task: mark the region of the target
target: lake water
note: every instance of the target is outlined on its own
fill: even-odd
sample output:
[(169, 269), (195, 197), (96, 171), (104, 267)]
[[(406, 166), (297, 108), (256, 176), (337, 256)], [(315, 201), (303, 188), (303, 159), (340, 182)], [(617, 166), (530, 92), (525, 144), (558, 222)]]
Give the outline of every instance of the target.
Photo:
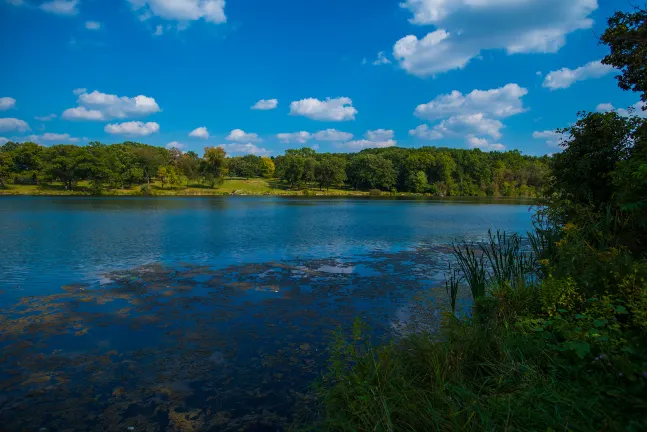
[(398, 336), (418, 322), (433, 322), (447, 302), (442, 282), (451, 242), (483, 240), (489, 228), (523, 233), (531, 227), (530, 203), (509, 201), (345, 199), (304, 199), (269, 197), (189, 198), (142, 198), (0, 197), (0, 424), (8, 430), (217, 430), (284, 430), (293, 422), (313, 417), (314, 406), (307, 389), (325, 366), (327, 344), (334, 329), (349, 326), (358, 315), (371, 326), (373, 337)]

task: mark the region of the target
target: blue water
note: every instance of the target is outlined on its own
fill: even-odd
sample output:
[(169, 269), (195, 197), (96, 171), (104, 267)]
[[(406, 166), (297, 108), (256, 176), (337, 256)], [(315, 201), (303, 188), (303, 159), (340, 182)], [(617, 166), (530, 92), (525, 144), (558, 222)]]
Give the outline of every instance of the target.
[(4, 197), (0, 200), (0, 287), (6, 296), (55, 293), (63, 284), (95, 280), (103, 272), (156, 262), (169, 264), (186, 263), (219, 266), (280, 260), (350, 256), (376, 250), (391, 251), (423, 244), (446, 244), (456, 240), (479, 240), (491, 227), (524, 233), (530, 226), (529, 204), (512, 205), (423, 201), (332, 199), (292, 199), (272, 197), (210, 198), (148, 198)]
[[(453, 241), (482, 241), (490, 228), (523, 233), (531, 227), (530, 204), (510, 201), (450, 201), (359, 199), (304, 199), (267, 197), (187, 198), (96, 198), (0, 197), (0, 425), (6, 430), (84, 431), (89, 430), (226, 430), (282, 431), (317, 412), (308, 387), (325, 368), (333, 330), (350, 327), (357, 316), (369, 325), (372, 338), (395, 337), (422, 326), (433, 329), (447, 304), (442, 277)], [(470, 309), (469, 296), (461, 295), (459, 309)]]

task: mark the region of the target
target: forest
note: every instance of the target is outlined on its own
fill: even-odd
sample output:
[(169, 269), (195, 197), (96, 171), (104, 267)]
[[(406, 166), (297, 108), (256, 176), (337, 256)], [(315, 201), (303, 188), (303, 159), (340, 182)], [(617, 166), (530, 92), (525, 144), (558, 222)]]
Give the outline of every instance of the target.
[(276, 157), (262, 157), (254, 155), (229, 157), (221, 147), (206, 147), (202, 156), (192, 151), (185, 152), (129, 141), (119, 144), (104, 144), (92, 141), (87, 146), (67, 145), (55, 145), (44, 147), (32, 142), (8, 142), (0, 147), (0, 188), (9, 188), (13, 185), (47, 185), (55, 182), (60, 184), (68, 191), (75, 190), (81, 181), (88, 182), (88, 191), (93, 194), (101, 194), (110, 190), (132, 190), (151, 191), (150, 183), (154, 181), (164, 189), (180, 189), (192, 185), (213, 189), (218, 187), (228, 178), (254, 178), (277, 179), (284, 187), (294, 190), (311, 189), (327, 190), (331, 188), (369, 191), (404, 192), (442, 196), (480, 196), (535, 197), (544, 185), (549, 174), (549, 156), (535, 157), (522, 155), (519, 151), (497, 152), (432, 147), (367, 149), (357, 153), (317, 153), (311, 148), (291, 149)]

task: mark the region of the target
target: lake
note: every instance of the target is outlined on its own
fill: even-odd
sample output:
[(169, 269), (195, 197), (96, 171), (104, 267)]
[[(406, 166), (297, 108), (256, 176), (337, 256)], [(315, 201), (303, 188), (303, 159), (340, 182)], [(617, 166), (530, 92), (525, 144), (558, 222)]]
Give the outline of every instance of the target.
[[(396, 337), (418, 325), (435, 325), (447, 303), (443, 280), (452, 241), (482, 241), (490, 228), (523, 233), (531, 227), (530, 202), (502, 200), (422, 200), (249, 197), (174, 198), (1, 197), (0, 208), (0, 424), (8, 430), (84, 431), (89, 430), (161, 430), (270, 431), (285, 430), (292, 422), (312, 418), (315, 408), (309, 388), (325, 366), (327, 345), (335, 328), (348, 328), (358, 316), (369, 325), (373, 338)], [(459, 308), (469, 309), (468, 299), (462, 299)]]

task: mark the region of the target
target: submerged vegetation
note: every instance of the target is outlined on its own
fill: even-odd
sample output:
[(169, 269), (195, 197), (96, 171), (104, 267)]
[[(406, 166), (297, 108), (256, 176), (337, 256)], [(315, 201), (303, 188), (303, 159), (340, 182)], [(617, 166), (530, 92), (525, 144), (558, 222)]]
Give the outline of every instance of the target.
[[(483, 244), (455, 244), (454, 259), (448, 270), (446, 284), (451, 306), (439, 332), (420, 331), (385, 345), (373, 346), (359, 320), (350, 335), (339, 332), (332, 347), (330, 367), (318, 385), (324, 429), (343, 431), (494, 431), (505, 430), (548, 431), (647, 431), (647, 120), (636, 116), (624, 117), (611, 113), (582, 113), (574, 125), (564, 130), (563, 151), (552, 158), (552, 173), (541, 206), (536, 210), (534, 231), (523, 237), (491, 232)], [(644, 92), (646, 55), (645, 10), (631, 14), (617, 13), (601, 40), (612, 48), (605, 62), (621, 69), (620, 87)], [(469, 290), (474, 302), (470, 312), (455, 311), (459, 290)]]
[(92, 141), (87, 146), (61, 145), (46, 147), (30, 142), (19, 143), (8, 142), (0, 147), (0, 194), (63, 194), (124, 195), (141, 194), (188, 195), (227, 192), (221, 188), (227, 179), (263, 181), (267, 186), (260, 191), (253, 187), (245, 187), (242, 192), (249, 194), (268, 193), (274, 194), (289, 193), (354, 194), (371, 190), (379, 193), (409, 193), (451, 196), (535, 197), (547, 179), (549, 158), (524, 156), (518, 151), (485, 153), (480, 151), (429, 147), (417, 149), (394, 148), (365, 150), (356, 154), (319, 154), (309, 148), (285, 151), (284, 155), (269, 158), (252, 155), (228, 157), (221, 147), (206, 147), (202, 157), (191, 151), (184, 153), (177, 149), (167, 149), (134, 142), (107, 145)]

